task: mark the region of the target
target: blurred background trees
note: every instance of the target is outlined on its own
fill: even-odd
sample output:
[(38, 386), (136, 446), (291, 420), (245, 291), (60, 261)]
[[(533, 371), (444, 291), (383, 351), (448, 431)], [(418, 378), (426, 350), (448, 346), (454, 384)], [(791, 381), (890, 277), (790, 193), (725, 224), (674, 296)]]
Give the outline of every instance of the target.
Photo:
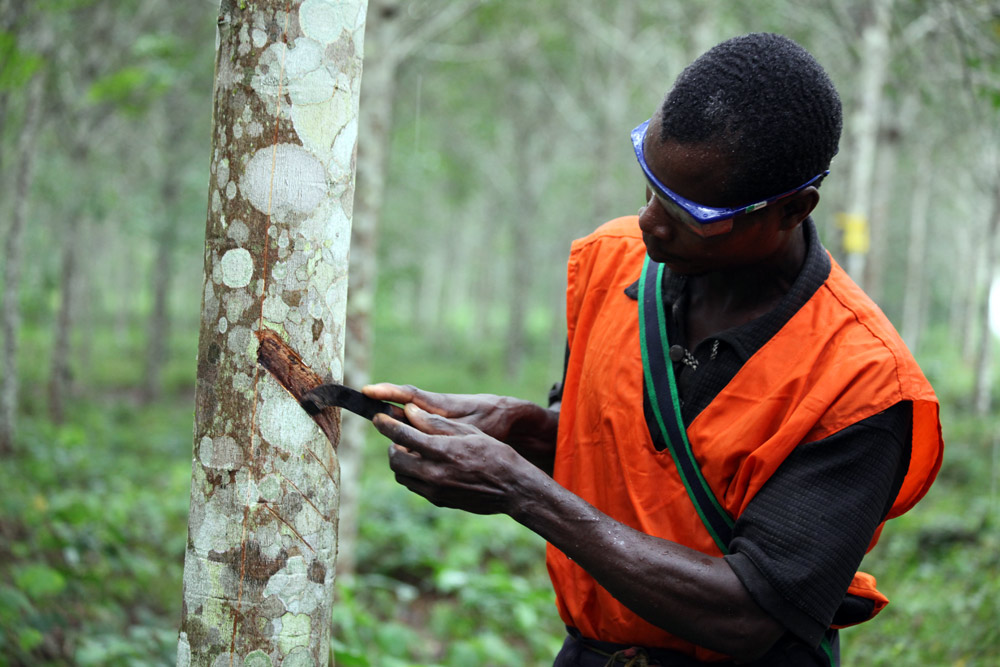
[[(370, 0), (362, 92), (346, 373), (356, 385), (372, 377), (446, 390), (514, 393), (541, 401), (562, 370), (564, 268), (570, 240), (642, 203), (627, 131), (652, 113), (681, 67), (722, 38), (759, 29), (787, 33), (815, 54), (837, 83), (845, 105), (845, 134), (815, 218), (823, 239), (900, 328), (944, 402), (948, 456), (940, 481), (927, 501), (889, 530), (867, 568), (883, 578), (894, 604), (872, 625), (845, 633), (845, 653), (865, 651), (875, 664), (987, 664), (1000, 653), (997, 506), (1000, 292), (1000, 4), (982, 0), (896, 1), (764, 0), (752, 3)], [(173, 661), (179, 612), (191, 448), (192, 400), (201, 294), (217, 1), (0, 0), (0, 339), (0, 664), (163, 664)], [(547, 588), (540, 542), (503, 519), (439, 512), (395, 487), (384, 466), (384, 447), (366, 428), (352, 434), (358, 542), (347, 554), (334, 621), (335, 648), (342, 664), (546, 664), (561, 632)]]

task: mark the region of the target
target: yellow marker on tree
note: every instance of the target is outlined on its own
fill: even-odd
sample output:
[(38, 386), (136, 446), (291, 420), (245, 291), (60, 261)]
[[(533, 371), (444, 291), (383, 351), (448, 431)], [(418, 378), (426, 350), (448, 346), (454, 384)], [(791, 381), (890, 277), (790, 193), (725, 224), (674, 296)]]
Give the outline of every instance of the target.
[(837, 213), (836, 218), (838, 227), (842, 229), (842, 248), (848, 255), (864, 255), (868, 253), (870, 248), (870, 229), (868, 220), (865, 215), (857, 213)]

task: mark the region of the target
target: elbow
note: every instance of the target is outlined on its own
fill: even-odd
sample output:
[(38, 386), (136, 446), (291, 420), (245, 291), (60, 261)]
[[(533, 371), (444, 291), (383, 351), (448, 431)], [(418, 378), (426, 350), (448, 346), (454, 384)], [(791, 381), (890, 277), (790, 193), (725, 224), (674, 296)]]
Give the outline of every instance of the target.
[(737, 664), (749, 663), (759, 660), (767, 654), (784, 634), (785, 630), (769, 617), (763, 623), (753, 622), (739, 625), (727, 639), (725, 647), (720, 650), (731, 656)]
[(739, 645), (735, 650), (729, 653), (736, 664), (754, 663), (764, 657), (776, 642), (766, 643), (761, 642), (758, 640), (748, 640)]

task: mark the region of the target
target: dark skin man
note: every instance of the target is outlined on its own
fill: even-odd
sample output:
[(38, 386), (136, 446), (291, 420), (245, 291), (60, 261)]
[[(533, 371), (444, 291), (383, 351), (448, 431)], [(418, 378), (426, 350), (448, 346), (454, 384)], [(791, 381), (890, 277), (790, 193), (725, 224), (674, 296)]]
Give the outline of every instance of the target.
[(655, 115), (628, 134), (647, 187), (639, 215), (610, 220), (571, 245), (567, 267), (567, 355), (563, 380), (550, 393), (550, 409), (510, 397), (429, 393), (407, 385), (377, 384), (363, 389), (369, 397), (405, 405), (406, 424), (398, 411), (375, 415), (374, 426), (392, 441), (388, 461), (399, 482), (437, 505), (484, 514), (505, 513), (547, 540), (546, 563), (567, 635), (554, 664), (558, 667), (598, 667), (636, 660), (667, 665), (752, 663), (772, 667), (839, 665), (839, 628), (871, 620), (888, 602), (871, 575), (857, 569), (887, 520), (908, 511), (926, 494), (942, 462), (939, 401), (891, 322), (824, 248), (811, 216), (839, 145), (843, 109), (833, 82), (812, 55), (786, 36), (752, 32), (717, 44), (680, 72)]
[[(586, 570), (613, 596), (651, 623), (698, 645), (748, 661), (762, 656), (786, 630), (756, 604), (725, 560), (640, 532), (613, 519), (553, 481), (550, 475), (555, 449), (559, 412), (515, 399), (487, 395), (471, 396), (431, 393), (407, 386), (379, 384), (364, 388), (367, 396), (406, 405), (407, 425), (382, 414), (373, 419), (377, 429), (395, 443), (389, 450), (390, 465), (400, 483), (435, 504), (481, 514), (507, 514), (545, 539)], [(788, 290), (802, 266), (806, 248), (801, 224), (819, 203), (818, 189), (809, 187), (773, 205), (737, 219), (731, 233), (705, 238), (695, 233), (683, 222), (673, 218), (647, 188), (647, 202), (638, 215), (648, 257), (689, 278), (690, 302), (685, 325), (691, 346), (716, 333), (744, 323), (771, 309)], [(662, 183), (690, 200), (719, 208), (739, 204), (719, 198), (718, 185), (727, 169), (727, 155), (712, 144), (686, 145), (647, 138), (644, 149), (650, 168)]]

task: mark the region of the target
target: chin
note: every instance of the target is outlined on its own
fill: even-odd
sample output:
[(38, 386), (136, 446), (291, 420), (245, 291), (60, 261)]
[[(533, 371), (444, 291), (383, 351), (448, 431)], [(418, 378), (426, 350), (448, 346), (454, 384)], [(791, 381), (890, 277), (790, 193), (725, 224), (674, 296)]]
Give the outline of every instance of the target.
[(695, 276), (704, 274), (709, 272), (703, 265), (688, 262), (658, 250), (647, 245), (647, 255), (651, 261), (663, 264), (675, 275), (688, 276)]

